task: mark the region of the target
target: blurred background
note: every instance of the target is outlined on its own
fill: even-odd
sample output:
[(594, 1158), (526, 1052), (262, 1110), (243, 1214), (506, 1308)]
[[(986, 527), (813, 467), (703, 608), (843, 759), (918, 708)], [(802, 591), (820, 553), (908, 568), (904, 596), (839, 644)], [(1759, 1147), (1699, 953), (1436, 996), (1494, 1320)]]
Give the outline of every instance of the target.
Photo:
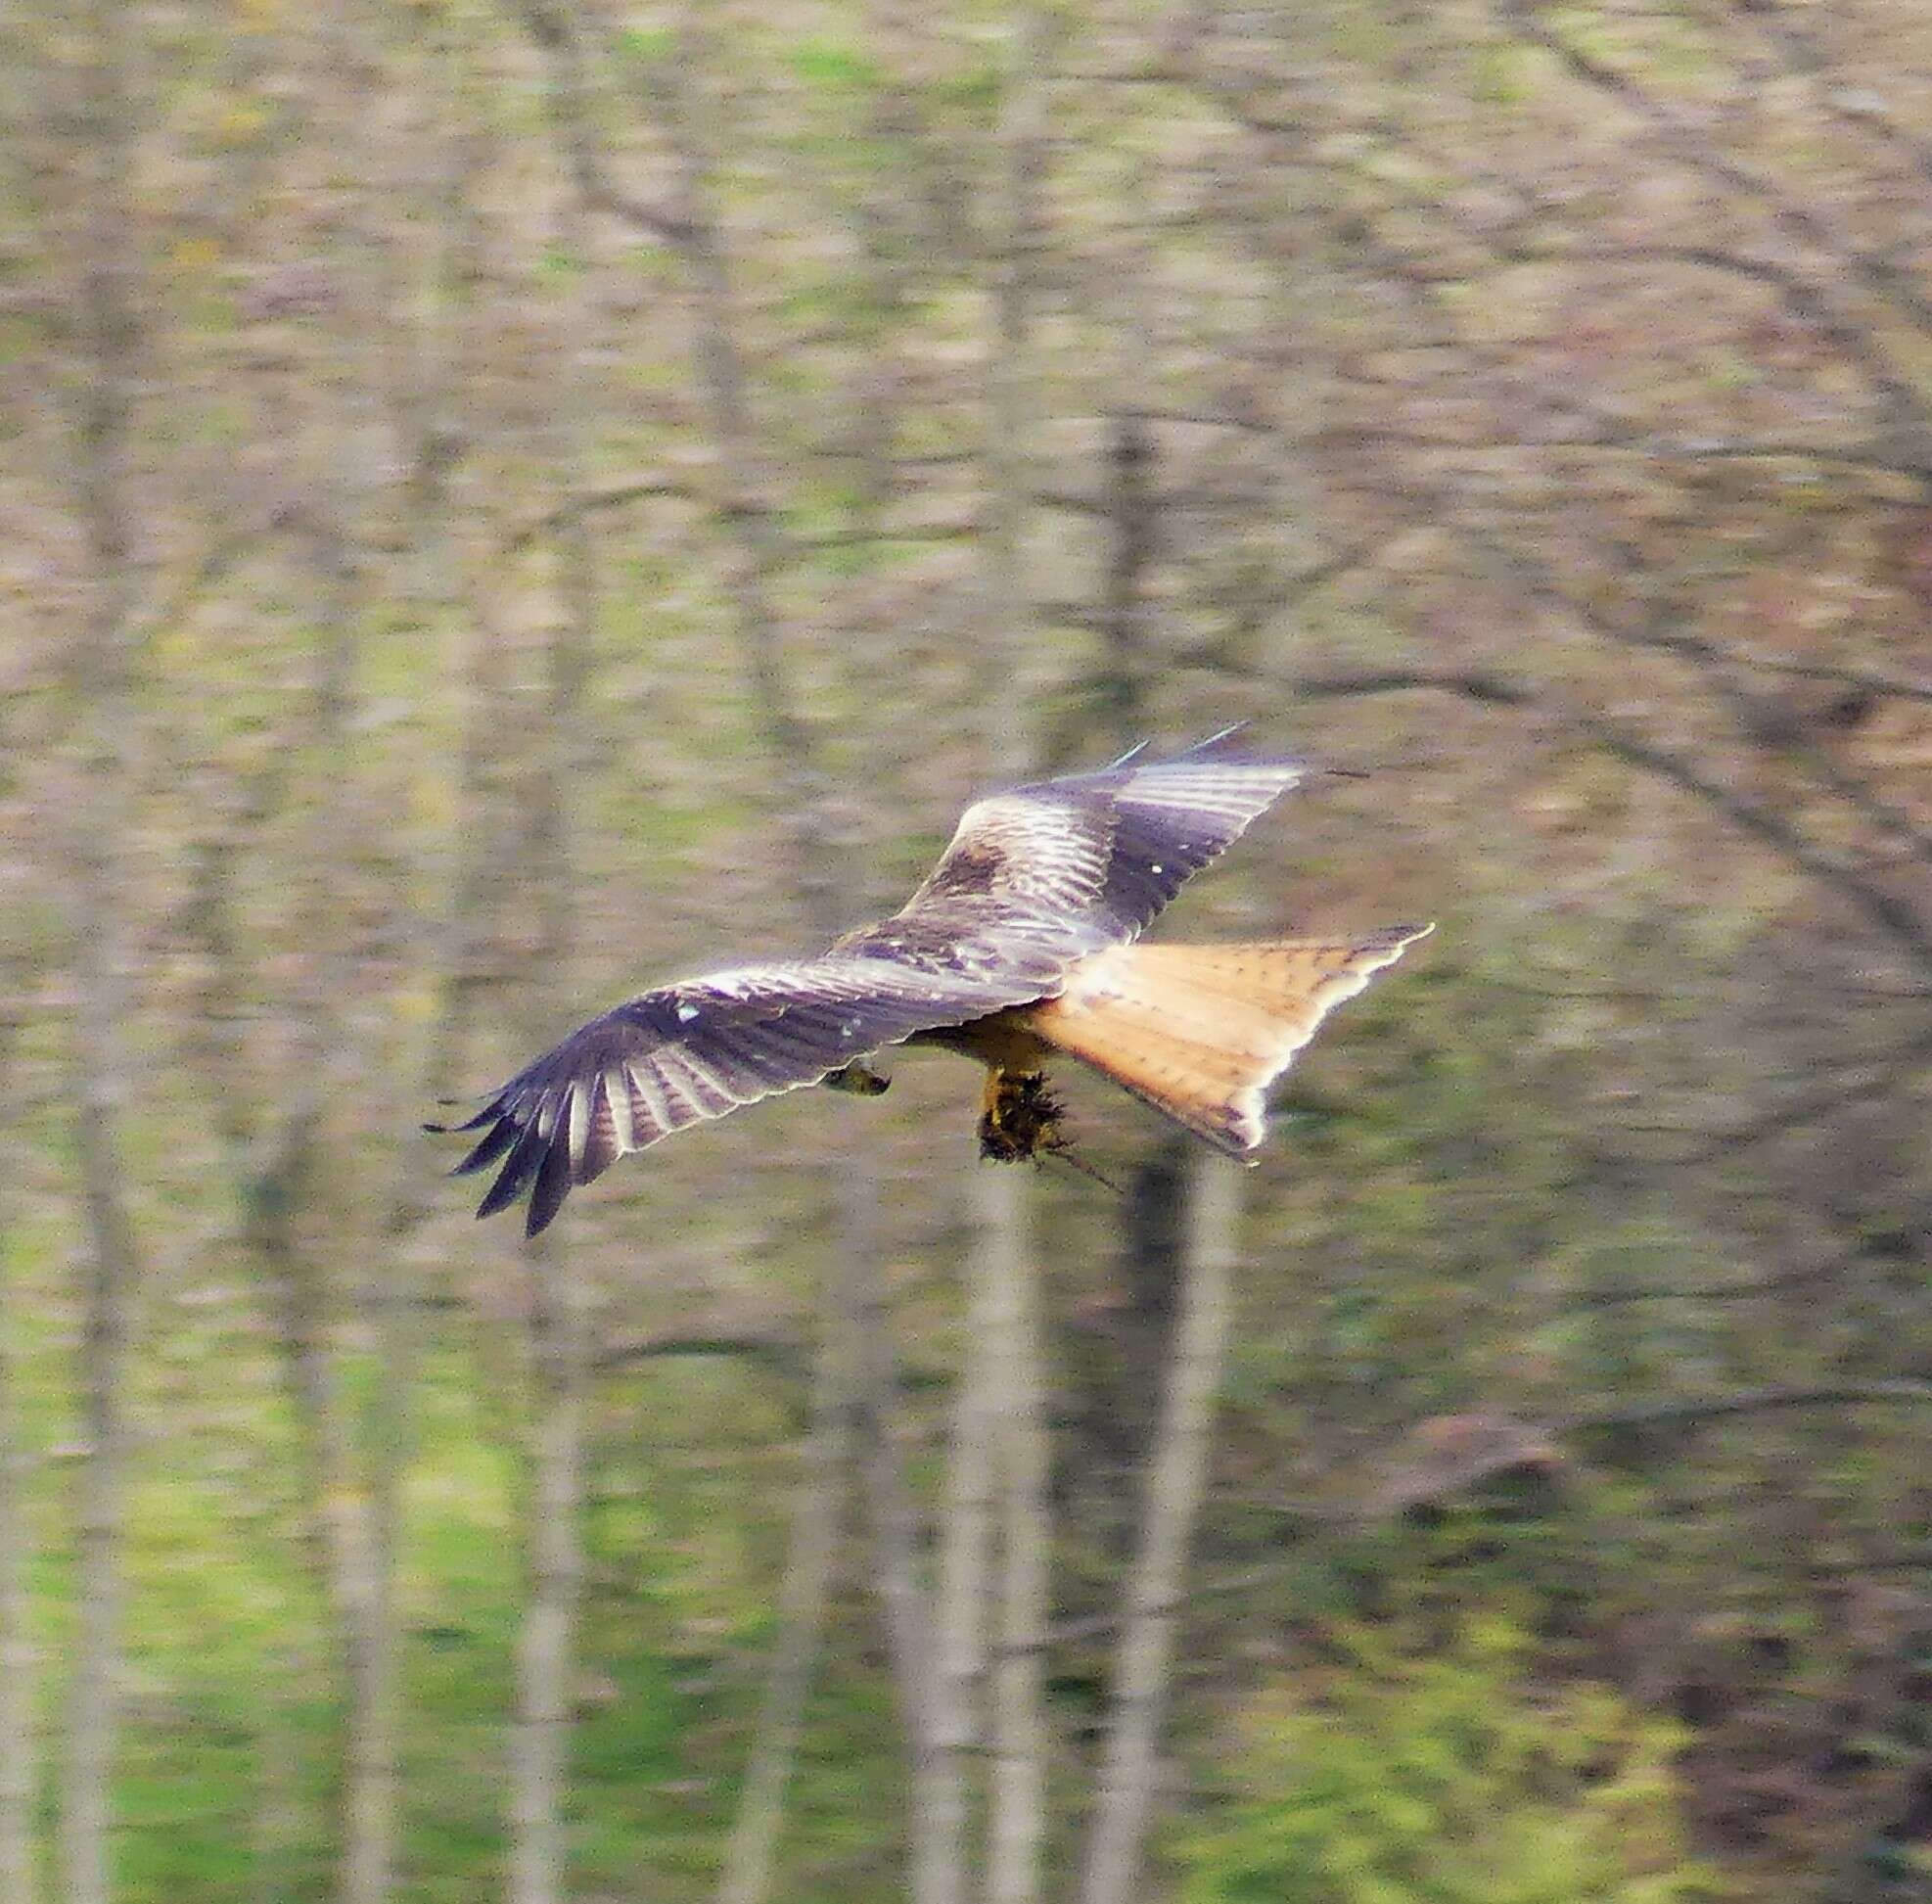
[[(1539, 1903), (1932, 1899), (1932, 14), (1912, 0), (1308, 0), (1297, 6), (554, 0), (26, 0), (0, 33), (0, 1900), (312, 1900)], [(1338, 1016), (1289, 1079), (1258, 1171), (1200, 1162), (1124, 1095), (1069, 1079), (1088, 1178), (978, 1167), (968, 1066), (905, 1056), (883, 1101), (800, 1092), (624, 1163), (528, 1248), (417, 1126), (648, 982), (822, 941), (899, 903), (976, 790), (1243, 721), (1264, 746), (1367, 771), (1291, 796), (1162, 928), (1194, 939), (1437, 919), (1438, 935)]]

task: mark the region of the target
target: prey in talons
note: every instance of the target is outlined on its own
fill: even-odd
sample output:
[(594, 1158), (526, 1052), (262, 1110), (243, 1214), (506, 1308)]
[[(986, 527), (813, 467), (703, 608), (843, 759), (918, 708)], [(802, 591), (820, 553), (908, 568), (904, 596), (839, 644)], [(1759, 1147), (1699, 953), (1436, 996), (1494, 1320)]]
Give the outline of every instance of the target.
[(1014, 1071), (989, 1067), (983, 1093), (979, 1135), (981, 1158), (1003, 1162), (1058, 1160), (1113, 1190), (1117, 1185), (1080, 1155), (1063, 1128), (1063, 1101), (1048, 1088), (1042, 1071)]
[(1053, 1150), (1061, 1139), (1062, 1101), (1048, 1089), (1042, 1072), (989, 1068), (982, 1096), (982, 1112), (979, 1124), (980, 1156), (1005, 1163), (1032, 1159), (1041, 1150)]

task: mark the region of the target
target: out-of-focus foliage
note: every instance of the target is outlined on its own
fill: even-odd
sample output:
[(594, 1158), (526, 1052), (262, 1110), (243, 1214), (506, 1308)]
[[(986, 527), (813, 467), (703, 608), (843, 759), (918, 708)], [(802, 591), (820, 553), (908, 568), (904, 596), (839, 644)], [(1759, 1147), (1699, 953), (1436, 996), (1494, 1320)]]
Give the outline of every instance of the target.
[(1730, 1894), (1715, 1874), (1688, 1853), (1677, 1764), (1683, 1734), (1598, 1682), (1529, 1689), (1519, 1679), (1534, 1653), (1528, 1635), (1501, 1615), (1477, 1615), (1430, 1635), (1409, 1620), (1323, 1629), (1309, 1665), (1265, 1684), (1238, 1712), (1241, 1744), (1229, 1767), (1234, 1791), (1213, 1823), (1185, 1837), (1178, 1851), (1183, 1904), (1690, 1904)]

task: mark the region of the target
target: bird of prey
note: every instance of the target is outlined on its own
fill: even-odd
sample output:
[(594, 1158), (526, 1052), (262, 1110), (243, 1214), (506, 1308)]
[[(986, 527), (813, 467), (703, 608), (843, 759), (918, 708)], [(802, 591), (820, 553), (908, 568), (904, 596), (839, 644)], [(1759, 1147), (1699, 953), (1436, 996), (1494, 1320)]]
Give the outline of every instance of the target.
[(494, 1215), (528, 1191), (527, 1234), (547, 1228), (573, 1185), (591, 1183), (621, 1155), (769, 1095), (818, 1082), (871, 1095), (887, 1086), (859, 1060), (885, 1045), (934, 1045), (975, 1057), (988, 1067), (979, 1127), (982, 1154), (1006, 1162), (1065, 1148), (1043, 1068), (1056, 1052), (1080, 1058), (1210, 1144), (1236, 1156), (1254, 1150), (1265, 1135), (1265, 1093), (1328, 1013), (1432, 928), (1405, 924), (1346, 936), (1204, 946), (1136, 943), (1177, 890), (1311, 769), (1305, 763), (1244, 755), (1229, 730), (1169, 761), (1142, 762), (1139, 749), (1108, 766), (1000, 792), (969, 806), (938, 864), (898, 913), (846, 935), (814, 958), (736, 966), (657, 988), (588, 1022), (511, 1079), (457, 1130), (483, 1133), (456, 1174), (501, 1166), (477, 1214)]

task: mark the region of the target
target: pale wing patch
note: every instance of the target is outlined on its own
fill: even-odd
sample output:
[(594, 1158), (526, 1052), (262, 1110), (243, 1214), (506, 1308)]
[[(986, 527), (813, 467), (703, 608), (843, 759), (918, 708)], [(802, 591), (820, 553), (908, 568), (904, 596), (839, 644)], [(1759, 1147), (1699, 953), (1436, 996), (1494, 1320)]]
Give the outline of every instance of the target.
[(633, 1146), (640, 1148), (658, 1140), (675, 1127), (667, 1099), (660, 1082), (658, 1066), (637, 1062), (625, 1066), (623, 1073), (631, 1088), (629, 1106), (633, 1130), (642, 1130)]
[(568, 1142), (573, 1172), (580, 1171), (585, 1157), (590, 1122), (590, 1090), (580, 1081), (570, 1086), (567, 1095), (568, 1106)]
[(603, 1073), (604, 1093), (611, 1110), (617, 1154), (625, 1154), (639, 1147), (632, 1108), (628, 1080), (621, 1068), (612, 1068)]
[(1016, 902), (1060, 911), (1077, 910), (1091, 899), (1105, 870), (1106, 841), (1086, 817), (1069, 807), (1017, 792), (985, 798), (966, 809), (940, 862), (905, 909), (910, 911), (928, 899), (946, 898)]
[(895, 920), (853, 937), (869, 944), (894, 947), (890, 932), (899, 923), (948, 933), (974, 956), (1009, 944), (1017, 956), (1057, 956), (1064, 964), (1138, 935), (1183, 885), (1308, 771), (1299, 762), (1242, 760), (1203, 751), (1166, 763), (1123, 763), (1097, 772), (1072, 775), (995, 795), (968, 807), (941, 862)]
[(1121, 804), (1173, 812), (1211, 814), (1247, 823), (1306, 776), (1307, 768), (1299, 764), (1286, 763), (1250, 767), (1219, 766), (1155, 766), (1134, 770), (1117, 797)]

